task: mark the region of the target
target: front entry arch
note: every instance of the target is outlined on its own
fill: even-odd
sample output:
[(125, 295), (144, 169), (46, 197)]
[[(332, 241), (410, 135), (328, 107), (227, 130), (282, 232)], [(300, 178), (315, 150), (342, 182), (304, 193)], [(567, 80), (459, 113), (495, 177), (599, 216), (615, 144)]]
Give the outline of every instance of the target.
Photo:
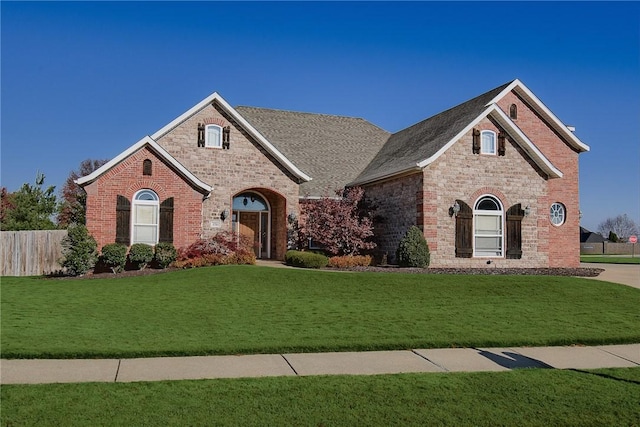
[(235, 196), (232, 203), (233, 215), (233, 227), (238, 233), (248, 237), (253, 243), (254, 252), (257, 258), (271, 258), (271, 208), (267, 199), (257, 192), (253, 191), (245, 191)]

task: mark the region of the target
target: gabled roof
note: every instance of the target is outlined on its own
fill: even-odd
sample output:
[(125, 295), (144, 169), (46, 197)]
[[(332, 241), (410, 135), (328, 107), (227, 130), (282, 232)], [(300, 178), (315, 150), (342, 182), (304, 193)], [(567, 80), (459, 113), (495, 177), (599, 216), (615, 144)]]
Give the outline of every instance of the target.
[(236, 110), (289, 159), (313, 177), (313, 181), (300, 184), (300, 196), (332, 196), (334, 190), (343, 188), (347, 184), (355, 179), (381, 148), (391, 134), (363, 119), (332, 115), (306, 113), (251, 107), (237, 107)]
[(585, 228), (581, 227), (580, 228), (580, 242), (583, 243), (601, 243), (607, 241), (601, 234), (593, 232)]
[(195, 188), (206, 196), (212, 191), (213, 187), (203, 182), (194, 175), (151, 138), (151, 137), (146, 136), (113, 159), (108, 162), (90, 174), (73, 181), (78, 185), (83, 186), (90, 184), (102, 175), (139, 150), (145, 147), (150, 149), (166, 162), (179, 174)]
[(429, 118), (392, 135), (372, 161), (350, 185), (360, 185), (420, 170), (434, 161), (483, 119), (490, 116), (499, 123), (511, 137), (550, 178), (562, 177), (562, 172), (551, 163), (534, 144), (497, 105), (498, 101), (513, 89), (551, 124), (567, 141), (574, 148), (579, 151), (585, 151), (590, 148), (584, 144), (545, 107), (520, 81), (516, 79), (457, 106)]
[(207, 106), (214, 103), (220, 107), (238, 123), (242, 126), (247, 133), (251, 136), (286, 169), (301, 181), (310, 181), (312, 178), (301, 170), (287, 157), (268, 140), (250, 123), (229, 104), (216, 92), (210, 95), (162, 128), (153, 134), (150, 138), (157, 140), (164, 135)]

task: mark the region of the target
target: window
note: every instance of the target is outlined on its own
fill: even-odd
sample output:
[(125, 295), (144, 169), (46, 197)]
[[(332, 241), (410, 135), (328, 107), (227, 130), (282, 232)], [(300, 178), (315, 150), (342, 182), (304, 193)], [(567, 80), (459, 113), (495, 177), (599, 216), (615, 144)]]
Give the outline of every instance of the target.
[(496, 136), (495, 132), (491, 131), (481, 131), (481, 154), (489, 154), (496, 155)]
[(143, 162), (143, 175), (147, 176), (151, 176), (152, 174), (152, 161), (149, 159), (145, 159)]
[(474, 256), (479, 257), (501, 257), (503, 253), (503, 211), (500, 202), (492, 196), (483, 196), (477, 201), (474, 211)]
[(511, 119), (516, 120), (517, 120), (517, 107), (515, 104), (511, 104), (509, 112), (510, 116)]
[(222, 127), (218, 125), (207, 125), (205, 132), (205, 147), (222, 148)]
[(550, 210), (550, 220), (553, 225), (558, 226), (562, 225), (565, 221), (566, 216), (565, 211), (565, 206), (560, 203), (556, 202), (551, 205)]
[(132, 210), (133, 212), (132, 243), (143, 243), (151, 245), (155, 245), (158, 241), (159, 207), (159, 200), (157, 194), (151, 190), (145, 189), (136, 193), (134, 197)]

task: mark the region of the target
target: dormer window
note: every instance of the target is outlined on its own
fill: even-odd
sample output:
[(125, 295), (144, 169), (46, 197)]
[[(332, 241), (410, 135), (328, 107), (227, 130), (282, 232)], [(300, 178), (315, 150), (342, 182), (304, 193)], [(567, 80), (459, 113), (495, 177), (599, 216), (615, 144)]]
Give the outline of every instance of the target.
[(485, 154), (494, 155), (496, 154), (496, 133), (492, 131), (481, 131), (481, 154)]
[(208, 124), (205, 129), (205, 147), (214, 148), (222, 148), (222, 135), (223, 131), (221, 126), (213, 124)]

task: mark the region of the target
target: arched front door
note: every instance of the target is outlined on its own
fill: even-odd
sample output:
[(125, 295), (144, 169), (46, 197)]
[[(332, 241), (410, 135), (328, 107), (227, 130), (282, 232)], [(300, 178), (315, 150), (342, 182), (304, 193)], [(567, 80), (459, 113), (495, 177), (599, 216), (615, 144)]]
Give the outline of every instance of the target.
[(247, 236), (254, 244), (254, 250), (257, 258), (271, 258), (270, 238), (271, 234), (270, 223), (270, 208), (266, 199), (257, 192), (247, 191), (240, 194), (234, 197), (232, 206), (233, 212), (234, 229), (240, 234)]

